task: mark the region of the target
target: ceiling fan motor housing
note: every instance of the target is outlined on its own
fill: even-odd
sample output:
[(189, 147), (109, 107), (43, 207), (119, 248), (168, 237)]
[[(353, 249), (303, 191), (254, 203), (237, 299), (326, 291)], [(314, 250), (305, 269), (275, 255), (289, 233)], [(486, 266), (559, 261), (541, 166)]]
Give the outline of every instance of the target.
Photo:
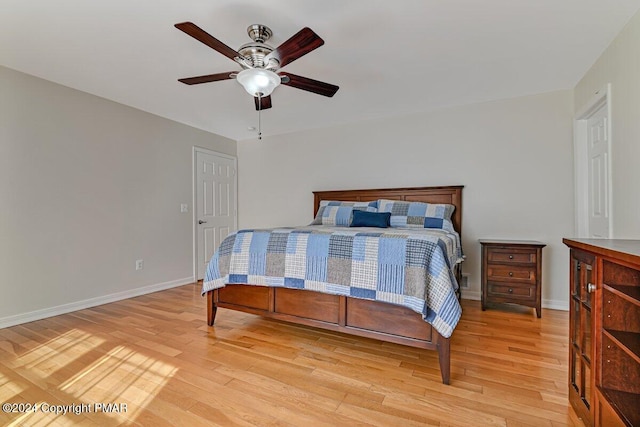
[(255, 24), (247, 27), (247, 32), (253, 41), (242, 45), (238, 51), (242, 56), (248, 60), (249, 64), (252, 68), (262, 68), (274, 71), (278, 69), (279, 63), (275, 58), (271, 58), (266, 63), (264, 58), (274, 50), (274, 48), (264, 43), (274, 34), (269, 28), (263, 25)]
[(274, 70), (278, 68), (278, 60), (272, 59), (265, 63), (265, 57), (274, 50), (272, 47), (265, 44), (255, 42), (251, 42), (241, 46), (238, 51), (243, 57), (247, 59), (252, 68), (265, 68)]

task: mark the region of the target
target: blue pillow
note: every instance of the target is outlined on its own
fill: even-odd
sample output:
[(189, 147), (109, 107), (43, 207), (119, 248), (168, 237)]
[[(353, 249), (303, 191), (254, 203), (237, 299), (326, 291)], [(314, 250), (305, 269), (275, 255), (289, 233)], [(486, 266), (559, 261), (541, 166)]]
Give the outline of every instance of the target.
[(354, 210), (352, 216), (352, 221), (349, 227), (369, 227), (388, 228), (390, 225), (391, 212), (386, 212), (382, 213)]

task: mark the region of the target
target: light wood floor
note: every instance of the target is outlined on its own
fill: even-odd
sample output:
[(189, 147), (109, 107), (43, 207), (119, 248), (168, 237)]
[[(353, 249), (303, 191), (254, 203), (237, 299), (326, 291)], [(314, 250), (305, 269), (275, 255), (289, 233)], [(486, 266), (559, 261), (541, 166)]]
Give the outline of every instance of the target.
[[(0, 330), (0, 402), (40, 404), (38, 413), (0, 413), (0, 425), (130, 425), (341, 426), (371, 425), (382, 426), (562, 426), (581, 425), (567, 401), (567, 358), (568, 312), (543, 310), (542, 319), (537, 319), (531, 309), (506, 306), (482, 312), (477, 301), (463, 301), (463, 316), (452, 338), (452, 378), (449, 387), (441, 383), (436, 353), (271, 321), (247, 314), (219, 309), (215, 328), (205, 326), (205, 299), (199, 296), (199, 285), (195, 284)], [(54, 415), (43, 409), (74, 405), (79, 414)], [(96, 412), (95, 403), (115, 403), (122, 412)]]

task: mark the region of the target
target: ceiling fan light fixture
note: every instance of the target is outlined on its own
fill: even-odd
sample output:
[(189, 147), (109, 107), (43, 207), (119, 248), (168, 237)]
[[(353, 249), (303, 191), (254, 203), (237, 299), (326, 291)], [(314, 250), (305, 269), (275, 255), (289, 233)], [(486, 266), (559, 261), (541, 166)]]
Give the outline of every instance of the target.
[(281, 82), (281, 78), (275, 72), (268, 70), (256, 68), (241, 70), (236, 77), (236, 79), (251, 96), (265, 97), (270, 95), (273, 91)]

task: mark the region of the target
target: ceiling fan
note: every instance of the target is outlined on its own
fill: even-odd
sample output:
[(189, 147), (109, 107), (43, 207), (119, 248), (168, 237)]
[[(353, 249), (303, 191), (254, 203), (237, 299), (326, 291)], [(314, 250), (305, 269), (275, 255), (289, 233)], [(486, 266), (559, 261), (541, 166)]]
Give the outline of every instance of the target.
[(250, 95), (254, 96), (256, 110), (264, 110), (272, 107), (271, 96), (272, 91), (280, 84), (322, 95), (330, 98), (339, 90), (338, 86), (278, 70), (323, 45), (324, 41), (313, 31), (306, 27), (301, 30), (276, 48), (271, 47), (265, 43), (273, 34), (267, 26), (261, 25), (252, 25), (247, 28), (248, 34), (253, 41), (243, 45), (236, 51), (215, 38), (199, 27), (191, 22), (182, 22), (174, 25), (180, 30), (232, 60), (241, 66), (241, 71), (232, 71), (180, 79), (182, 83), (192, 85), (230, 79), (236, 79)]

